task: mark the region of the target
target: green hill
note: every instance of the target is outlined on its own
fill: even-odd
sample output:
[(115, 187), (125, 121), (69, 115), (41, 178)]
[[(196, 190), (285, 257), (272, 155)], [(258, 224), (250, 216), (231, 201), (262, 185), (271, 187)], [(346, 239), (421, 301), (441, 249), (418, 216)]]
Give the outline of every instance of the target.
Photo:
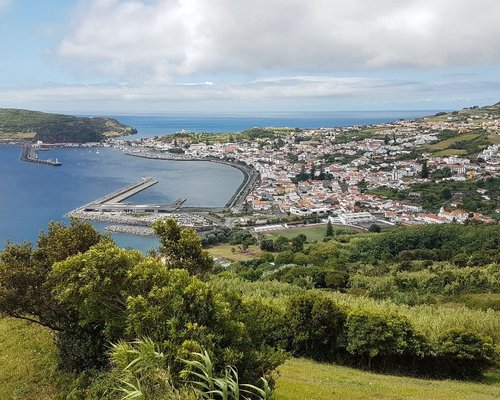
[(439, 141), (430, 145), (424, 146), (424, 150), (432, 153), (437, 156), (459, 155), (468, 156), (474, 156), (485, 148), (492, 144), (500, 144), (500, 128), (498, 124), (500, 117), (500, 102), (493, 105), (481, 107), (475, 106), (471, 107), (467, 107), (459, 111), (447, 112), (440, 112), (433, 116), (423, 118), (423, 122), (429, 124), (442, 124), (450, 126), (440, 131), (438, 136)]
[(47, 143), (74, 143), (97, 142), (109, 137), (122, 136), (136, 133), (135, 129), (120, 123), (114, 119), (102, 117), (89, 118), (58, 114), (53, 114), (27, 110), (15, 109), (0, 109), (0, 140), (4, 139), (13, 140), (40, 140)]
[(456, 400), (492, 400), (497, 399), (500, 392), (499, 376), (492, 373), (483, 382), (467, 382), (447, 380), (435, 380), (377, 374), (370, 372), (329, 364), (324, 364), (304, 359), (292, 359), (279, 368), (279, 374), (275, 396), (277, 400), (334, 400), (338, 399), (355, 400)]

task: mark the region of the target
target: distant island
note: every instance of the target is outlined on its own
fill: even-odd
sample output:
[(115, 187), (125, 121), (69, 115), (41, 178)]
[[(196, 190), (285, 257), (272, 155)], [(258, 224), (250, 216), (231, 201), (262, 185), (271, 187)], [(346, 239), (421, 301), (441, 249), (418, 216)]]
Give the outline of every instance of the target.
[(68, 115), (47, 113), (35, 111), (19, 109), (4, 109), (0, 108), (0, 140), (13, 140), (42, 141), (45, 143), (76, 143), (99, 142), (107, 138), (129, 135), (137, 133), (136, 129), (123, 124), (114, 119), (105, 117), (79, 117)]

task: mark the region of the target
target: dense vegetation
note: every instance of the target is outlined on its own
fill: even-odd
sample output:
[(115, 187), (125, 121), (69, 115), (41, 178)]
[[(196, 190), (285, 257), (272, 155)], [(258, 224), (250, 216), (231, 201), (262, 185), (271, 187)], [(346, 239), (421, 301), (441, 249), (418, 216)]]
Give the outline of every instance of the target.
[[(305, 359), (291, 359), (279, 368), (279, 374), (274, 395), (274, 400), (301, 400), (305, 399), (328, 400), (335, 398), (354, 400), (392, 400), (396, 399), (417, 400), (454, 400), (458, 399), (491, 400), (498, 398), (499, 382), (497, 377), (491, 373), (487, 374), (485, 383), (443, 380), (431, 380), (379, 374), (331, 364), (320, 363)], [(66, 396), (61, 393), (63, 387), (69, 383), (72, 376), (57, 371), (57, 356), (48, 330), (27, 322), (4, 317), (0, 322), (0, 357), (2, 364), (0, 371), (0, 398), (5, 400), (22, 399), (30, 400), (71, 399), (78, 398), (77, 394)], [(81, 379), (89, 379), (93, 375), (88, 375), (75, 380), (74, 387)], [(120, 376), (127, 380), (131, 373)]]
[[(60, 369), (81, 375), (70, 388), (73, 394), (87, 392), (87, 398), (115, 399), (134, 394), (143, 398), (206, 399), (200, 391), (208, 383), (218, 390), (239, 390), (238, 380), (255, 386), (244, 386), (255, 395), (239, 393), (232, 398), (267, 398), (274, 382), (273, 372), (289, 355), (373, 370), (423, 376), (478, 379), (499, 361), (500, 323), (498, 312), (481, 306), (476, 310), (462, 306), (454, 309), (427, 305), (446, 295), (456, 300), (463, 295), (499, 293), (500, 225), (459, 225), (425, 226), (366, 234), (341, 234), (331, 230), (324, 242), (310, 244), (303, 233), (293, 237), (278, 236), (261, 240), (261, 247), (272, 246), (257, 259), (233, 264), (227, 272), (218, 268), (201, 244), (201, 238), (191, 229), (182, 229), (172, 219), (153, 226), (161, 239), (157, 253), (147, 257), (135, 251), (118, 248), (109, 238), (102, 236), (88, 224), (74, 221), (68, 226), (52, 222), (47, 233), (41, 234), (37, 244), (8, 244), (0, 257), (0, 310), (5, 315), (28, 320), (49, 328), (54, 335)], [(217, 232), (227, 240), (246, 241), (248, 232), (239, 230)]]
[(40, 140), (47, 143), (75, 143), (98, 142), (109, 136), (121, 136), (136, 133), (136, 130), (124, 125), (113, 119), (103, 117), (91, 118), (87, 118), (56, 114), (51, 114), (34, 111), (15, 109), (0, 109), (0, 139), (27, 139)]
[[(399, 190), (385, 187), (381, 187), (371, 190), (370, 193), (377, 194), (395, 200), (405, 200), (416, 205), (420, 205), (423, 209), (431, 211), (438, 211), (441, 207), (448, 208), (452, 202), (459, 204), (461, 208), (469, 212), (478, 212), (498, 219), (500, 216), (496, 211), (500, 206), (500, 178), (491, 177), (486, 179), (462, 182), (460, 181), (455, 181), (419, 183), (413, 184), (409, 189), (403, 190)], [(448, 176), (446, 168), (432, 174), (433, 179), (439, 179)], [(417, 197), (413, 196), (416, 192), (420, 195)]]
[[(3, 314), (28, 320), (50, 328), (55, 334), (61, 370), (83, 372), (94, 369), (107, 369), (111, 361), (108, 352), (108, 343), (129, 342), (145, 337), (153, 341), (164, 358), (164, 366), (178, 381), (183, 365), (181, 361), (194, 352), (208, 351), (214, 361), (214, 369), (221, 371), (227, 364), (236, 367), (240, 378), (255, 384), (261, 376), (269, 373), (285, 359), (285, 352), (275, 343), (273, 330), (258, 323), (260, 317), (264, 325), (265, 305), (258, 303), (244, 303), (237, 292), (219, 294), (202, 280), (213, 268), (213, 261), (206, 251), (201, 248), (200, 239), (193, 229), (182, 230), (172, 219), (155, 225), (161, 244), (158, 258), (145, 257), (136, 251), (121, 249), (93, 229), (91, 225), (74, 221), (69, 227), (53, 222), (47, 234), (41, 234), (35, 249), (28, 243), (8, 245), (1, 255), (0, 268), (0, 309)], [(118, 394), (114, 392), (107, 398), (116, 398)]]
[(188, 145), (192, 143), (204, 143), (208, 144), (221, 143), (236, 143), (262, 141), (271, 142), (276, 148), (280, 148), (284, 142), (282, 140), (281, 136), (300, 132), (300, 129), (296, 128), (264, 128), (254, 127), (240, 132), (230, 133), (210, 133), (186, 132), (182, 131), (174, 134), (169, 134), (162, 137), (163, 141), (171, 143), (175, 146), (178, 146), (182, 144)]

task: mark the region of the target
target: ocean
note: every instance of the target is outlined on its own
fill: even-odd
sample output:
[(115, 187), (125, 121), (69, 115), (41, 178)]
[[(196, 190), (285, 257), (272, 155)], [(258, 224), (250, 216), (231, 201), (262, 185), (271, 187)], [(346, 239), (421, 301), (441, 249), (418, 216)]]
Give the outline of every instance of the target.
[[(23, 162), (19, 160), (21, 148), (0, 145), (0, 249), (9, 240), (15, 242), (28, 241), (35, 242), (41, 229), (45, 231), (50, 220), (66, 221), (66, 213), (103, 195), (135, 182), (145, 176), (151, 176), (158, 180), (158, 184), (128, 199), (132, 203), (170, 203), (179, 198), (186, 198), (189, 206), (222, 206), (228, 201), (243, 179), (242, 173), (236, 169), (226, 165), (204, 162), (153, 160), (127, 156), (117, 150), (106, 148), (67, 148), (41, 152), (40, 158), (58, 158), (62, 163), (61, 168)], [(139, 133), (128, 138), (137, 139), (176, 132), (183, 129), (196, 132), (238, 132), (252, 127), (283, 126), (303, 128), (360, 125), (388, 122), (399, 119), (415, 118), (434, 113), (431, 111), (386, 111), (380, 112), (266, 114), (246, 115), (118, 115), (113, 117), (123, 123), (135, 127)], [(113, 238), (119, 245), (145, 251), (157, 245), (156, 239), (114, 233)], [(103, 224), (97, 224), (97, 228), (103, 228)]]

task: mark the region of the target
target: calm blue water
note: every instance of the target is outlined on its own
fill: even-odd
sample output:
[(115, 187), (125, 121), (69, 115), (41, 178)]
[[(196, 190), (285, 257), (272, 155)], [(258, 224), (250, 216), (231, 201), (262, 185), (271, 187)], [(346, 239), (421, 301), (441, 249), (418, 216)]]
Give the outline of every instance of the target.
[(401, 119), (412, 119), (434, 114), (435, 111), (378, 111), (356, 112), (308, 112), (286, 113), (261, 113), (250, 115), (229, 114), (225, 115), (170, 115), (166, 116), (146, 115), (125, 116), (117, 115), (112, 117), (127, 125), (133, 126), (138, 130), (138, 134), (130, 137), (132, 139), (138, 139), (158, 135), (177, 132), (183, 129), (194, 132), (222, 133), (242, 131), (252, 127), (279, 127), (306, 128), (335, 127), (383, 123)]
[[(187, 205), (200, 206), (223, 206), (232, 195), (243, 179), (242, 173), (237, 169), (224, 165), (206, 162), (189, 162), (145, 159), (127, 156), (113, 149), (81, 149), (59, 149), (39, 153), (42, 158), (57, 158), (63, 163), (63, 167), (52, 167), (23, 162), (19, 161), (20, 149), (12, 147), (0, 147), (0, 240), (2, 244), (8, 238), (16, 242), (26, 240), (34, 241), (41, 229), (45, 229), (49, 220), (62, 220), (67, 212), (115, 190), (135, 182), (146, 176), (153, 176), (160, 182), (147, 190), (125, 201), (138, 204), (157, 203), (170, 204), (178, 198), (188, 198)], [(115, 235), (115, 239), (123, 246), (145, 249), (145, 244), (152, 244), (151, 239), (144, 238), (140, 239), (126, 235)]]
[[(50, 220), (64, 220), (67, 212), (119, 188), (135, 182), (145, 176), (152, 176), (161, 182), (126, 201), (133, 203), (169, 203), (178, 198), (187, 198), (190, 206), (223, 206), (243, 180), (241, 172), (229, 166), (205, 162), (180, 162), (161, 160), (151, 160), (127, 156), (112, 149), (61, 149), (39, 153), (42, 158), (57, 158), (63, 162), (63, 167), (51, 167), (19, 161), (20, 148), (0, 146), (0, 249), (7, 239), (17, 242), (24, 241), (35, 241), (40, 230), (45, 230)], [(244, 116), (239, 115), (115, 116), (120, 122), (136, 127), (139, 133), (130, 138), (148, 137), (165, 133), (173, 133), (182, 129), (198, 132), (234, 132), (257, 126), (317, 127), (359, 125), (386, 122), (402, 118), (415, 118), (434, 113), (427, 111), (395, 111), (391, 112), (281, 114)], [(114, 239), (122, 246), (146, 250), (156, 245), (155, 239), (125, 235), (113, 235)]]

